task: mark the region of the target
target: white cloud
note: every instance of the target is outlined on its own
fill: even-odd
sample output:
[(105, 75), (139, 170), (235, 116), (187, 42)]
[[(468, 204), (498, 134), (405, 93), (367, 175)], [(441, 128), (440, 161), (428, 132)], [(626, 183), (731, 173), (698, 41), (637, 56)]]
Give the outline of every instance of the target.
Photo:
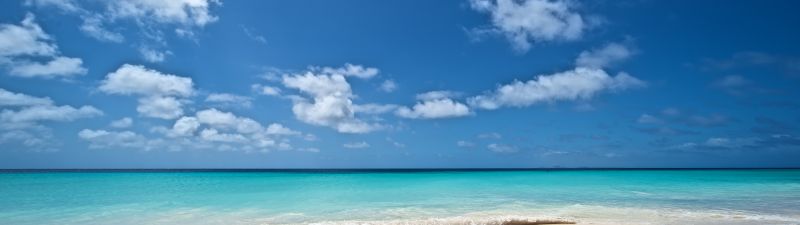
[(255, 92), (262, 95), (275, 96), (280, 96), (281, 92), (279, 88), (275, 87), (258, 84), (253, 84), (251, 87)]
[(457, 92), (449, 91), (432, 91), (423, 93), (416, 95), (416, 99), (422, 101), (435, 100), (439, 99), (452, 98), (460, 96), (461, 94)]
[(478, 29), (474, 32), (479, 34), (496, 33), (504, 35), (512, 44), (516, 50), (524, 52), (530, 49), (531, 45), (536, 42), (555, 41), (569, 41), (579, 39), (585, 30), (589, 27), (579, 13), (575, 12), (575, 2), (562, 0), (524, 0), (520, 1), (510, 0), (470, 0), (470, 7), (479, 12), (489, 14), (492, 24), (492, 28)]
[(194, 117), (182, 117), (176, 121), (173, 126), (171, 132), (172, 136), (192, 136), (196, 130), (201, 126), (200, 122)]
[(217, 16), (213, 15), (211, 11), (212, 6), (222, 4), (217, 0), (173, 0), (169, 1), (135, 0), (103, 1), (88, 3), (82, 1), (58, 0), (28, 0), (25, 5), (39, 7), (54, 7), (62, 10), (62, 12), (80, 17), (84, 21), (79, 29), (88, 36), (101, 41), (120, 43), (126, 38), (119, 32), (109, 30), (104, 27), (125, 23), (131, 23), (137, 25), (141, 37), (140, 51), (145, 60), (152, 62), (162, 62), (170, 51), (157, 51), (152, 48), (157, 46), (166, 47), (167, 43), (163, 30), (172, 29), (178, 37), (194, 38), (196, 29), (200, 29), (218, 20)]
[(396, 110), (396, 115), (401, 117), (415, 119), (432, 119), (445, 118), (460, 117), (470, 115), (470, 111), (468, 107), (463, 104), (450, 99), (436, 99), (434, 100), (430, 100), (419, 102), (411, 108), (403, 107)]
[(395, 111), (395, 115), (406, 118), (417, 119), (431, 119), (446, 118), (466, 116), (471, 114), (470, 109), (466, 105), (449, 98), (459, 96), (459, 93), (450, 91), (431, 91), (416, 95), (418, 102), (410, 108), (408, 107), (400, 107)]
[(339, 74), (334, 74), (330, 75), (324, 74), (315, 74), (311, 72), (306, 72), (305, 74), (289, 75), (285, 75), (283, 78), (283, 83), (286, 87), (300, 90), (302, 92), (315, 96), (330, 96), (335, 95), (349, 98), (352, 95), (350, 86), (343, 75)]
[(113, 72), (108, 74), (105, 79), (101, 82), (100, 91), (111, 94), (132, 95), (136, 95), (140, 96), (137, 111), (145, 116), (156, 118), (169, 119), (173, 119), (183, 115), (183, 108), (184, 100), (178, 98), (191, 96), (194, 92), (192, 79), (169, 74), (165, 74), (158, 71), (145, 68), (145, 66), (125, 64)]
[(116, 128), (127, 128), (132, 126), (133, 124), (133, 120), (129, 117), (125, 117), (118, 120), (115, 120), (110, 123), (109, 126)]
[(621, 44), (615, 43), (610, 43), (605, 46), (598, 49), (594, 49), (590, 51), (585, 51), (581, 52), (575, 62), (576, 66), (580, 67), (597, 68), (604, 68), (620, 61), (622, 61), (630, 57), (633, 53), (629, 48)]
[(32, 6), (45, 7), (52, 6), (64, 11), (69, 12), (76, 12), (82, 10), (75, 1), (71, 0), (27, 0), (23, 3), (27, 6)]
[(58, 106), (49, 98), (36, 97), (20, 93), (14, 93), (0, 88), (0, 107), (3, 108), (0, 112), (0, 144), (5, 143), (18, 143), (25, 147), (26, 150), (41, 151), (57, 151), (60, 144), (54, 140), (49, 127), (45, 126), (45, 122), (66, 122), (103, 115), (103, 112), (91, 106), (87, 106), (75, 107), (67, 105)]
[(101, 82), (100, 90), (107, 93), (113, 94), (134, 95), (147, 95), (170, 96), (187, 97), (194, 93), (192, 78), (182, 77), (170, 74), (165, 74), (155, 70), (148, 69), (140, 65), (135, 65), (125, 64), (113, 72), (108, 74), (105, 79)]
[(348, 98), (334, 95), (322, 96), (314, 98), (313, 103), (305, 100), (296, 101), (292, 109), (297, 119), (304, 122), (315, 125), (332, 127), (338, 131), (344, 133), (367, 133), (378, 128), (356, 118), (355, 119), (352, 101)]
[(117, 148), (124, 148), (141, 149), (147, 151), (156, 149), (162, 142), (162, 140), (150, 140), (141, 135), (131, 131), (113, 131), (99, 130), (83, 129), (78, 133), (78, 137), (90, 143), (89, 148), (94, 149)]
[(360, 65), (356, 65), (347, 63), (342, 67), (337, 68), (325, 67), (319, 69), (319, 72), (326, 74), (338, 75), (347, 76), (351, 76), (363, 79), (368, 79), (376, 76), (379, 72), (378, 68), (367, 67)]
[(31, 123), (41, 121), (71, 121), (82, 118), (86, 118), (103, 115), (103, 112), (91, 106), (82, 106), (78, 108), (70, 106), (38, 105), (20, 109), (16, 111), (5, 109), (0, 113), (0, 121), (11, 123)]
[(211, 108), (196, 112), (194, 116), (184, 116), (177, 120), (171, 128), (159, 127), (151, 131), (163, 134), (173, 143), (178, 142), (172, 148), (177, 149), (214, 148), (225, 151), (238, 150), (249, 152), (267, 152), (273, 150), (303, 150), (307, 148), (294, 148), (290, 143), (290, 139), (314, 135), (305, 135), (298, 131), (293, 130), (281, 124), (273, 123), (265, 126), (250, 118), (238, 116), (232, 113)]
[(510, 84), (500, 86), (495, 90), (482, 95), (473, 97), (468, 100), (469, 104), (475, 107), (486, 109), (495, 109), (505, 106), (523, 107), (544, 102), (552, 102), (562, 100), (577, 100), (588, 99), (601, 92), (606, 91), (616, 91), (645, 86), (644, 82), (623, 72), (613, 77), (608, 75), (605, 71), (598, 69), (578, 67), (572, 70), (548, 75), (540, 75), (533, 79), (525, 82), (515, 81)]
[(89, 36), (98, 40), (103, 41), (117, 43), (122, 43), (125, 39), (123, 35), (117, 32), (110, 31), (105, 28), (104, 27), (102, 19), (98, 14), (93, 16), (85, 16), (82, 25), (80, 26), (80, 30)]
[(280, 135), (300, 135), (301, 133), (297, 131), (288, 128), (280, 124), (274, 123), (272, 123), (267, 127), (266, 132), (267, 134)]
[(177, 118), (184, 114), (182, 108), (183, 104), (180, 100), (173, 97), (167, 96), (149, 96), (147, 97), (143, 97), (138, 100), (138, 105), (136, 109), (139, 113), (146, 116), (155, 118), (168, 119), (172, 119)]
[(16, 76), (30, 78), (34, 77), (51, 78), (62, 76), (69, 77), (76, 75), (85, 75), (88, 70), (82, 67), (82, 60), (78, 58), (72, 58), (60, 56), (43, 64), (38, 62), (28, 61), (19, 61), (13, 64), (10, 70), (9, 74)]
[(56, 45), (53, 43), (53, 38), (44, 32), (39, 25), (35, 23), (33, 14), (28, 13), (20, 25), (8, 24), (0, 24), (0, 66), (7, 67), (9, 71), (9, 75), (30, 78), (38, 77), (41, 78), (54, 78), (58, 77), (69, 78), (79, 75), (84, 75), (88, 71), (82, 65), (83, 61), (78, 58), (73, 58), (61, 56)]
[(213, 108), (200, 111), (196, 112), (196, 117), (200, 123), (207, 124), (213, 128), (226, 129), (234, 129), (238, 132), (243, 133), (251, 133), (262, 132), (263, 126), (254, 120), (249, 118), (239, 117), (229, 112), (223, 112)]
[(324, 73), (320, 74), (315, 74), (311, 72), (307, 72), (303, 74), (283, 75), (282, 84), (288, 88), (296, 89), (312, 98), (310, 99), (299, 97), (293, 98), (293, 105), (292, 109), (295, 116), (300, 121), (314, 125), (331, 127), (342, 133), (365, 133), (378, 129), (379, 125), (369, 124), (355, 117), (355, 108), (351, 99), (353, 95), (349, 84), (346, 80), (344, 74), (328, 74)]
[(20, 93), (14, 93), (1, 88), (0, 89), (0, 106), (22, 106), (45, 105), (52, 105), (53, 101), (49, 98), (42, 98), (28, 95)]
[(252, 106), (252, 99), (246, 96), (242, 96), (226, 93), (213, 93), (208, 95), (205, 101), (210, 103), (214, 103), (218, 104), (222, 106), (226, 106), (241, 107), (248, 108)]
[(141, 0), (125, 0), (123, 1), (113, 1), (107, 2), (108, 15), (112, 20), (125, 19), (148, 21), (165, 24), (178, 24), (187, 27), (193, 27), (191, 26), (202, 27), (219, 19), (210, 13), (209, 9), (213, 4), (222, 4), (215, 0), (183, 0), (163, 1)]
[(487, 147), (490, 151), (498, 153), (514, 153), (519, 151), (517, 147), (513, 146), (500, 144), (492, 143), (491, 145), (490, 143)]
[(145, 60), (152, 63), (156, 63), (165, 61), (166, 57), (167, 56), (173, 54), (169, 51), (160, 51), (153, 49), (149, 47), (139, 47), (139, 52)]
[(398, 87), (397, 83), (395, 81), (391, 80), (384, 80), (386, 81), (382, 82), (379, 89), (384, 92), (389, 93), (394, 92)]
[(368, 142), (363, 141), (359, 142), (357, 142), (347, 143), (343, 144), (343, 147), (352, 149), (356, 149), (367, 148), (371, 146), (367, 143)]
[(52, 135), (48, 132), (35, 134), (27, 131), (21, 130), (12, 130), (6, 132), (0, 133), (0, 144), (13, 143), (18, 143), (24, 146), (25, 150), (29, 150), (41, 152), (53, 152), (59, 150), (54, 148), (58, 144), (52, 140)]
[(220, 133), (216, 129), (210, 128), (206, 128), (208, 129), (203, 129), (200, 133), (200, 138), (207, 141), (220, 142), (230, 142), (243, 143), (249, 140), (241, 134), (231, 133)]
[(35, 18), (33, 14), (27, 13), (25, 19), (21, 22), (21, 26), (10, 24), (0, 24), (0, 56), (4, 57), (15, 56), (55, 56), (58, 52), (58, 48), (55, 44), (51, 43), (52, 39), (49, 35), (44, 32), (39, 25), (34, 22)]

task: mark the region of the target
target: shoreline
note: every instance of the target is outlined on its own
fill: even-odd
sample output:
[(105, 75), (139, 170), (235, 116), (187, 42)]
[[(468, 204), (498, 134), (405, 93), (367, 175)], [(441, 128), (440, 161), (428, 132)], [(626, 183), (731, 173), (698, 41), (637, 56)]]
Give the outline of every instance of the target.
[[(233, 224), (240, 225), (259, 224), (282, 225), (451, 225), (527, 225), (570, 224), (610, 225), (627, 224), (648, 224), (671, 225), (687, 224), (706, 225), (787, 224), (800, 224), (800, 215), (780, 215), (728, 210), (698, 210), (671, 208), (647, 208), (615, 207), (595, 205), (581, 205), (577, 204), (559, 207), (514, 209), (502, 209), (452, 214), (429, 209), (415, 208), (402, 208), (370, 209), (366, 211), (343, 211), (328, 215), (313, 215), (299, 212), (278, 214), (269, 216), (260, 209), (225, 210), (196, 208), (178, 208), (170, 210), (139, 212), (133, 207), (121, 207), (97, 217), (89, 217), (81, 216), (73, 218), (59, 218), (55, 221), (33, 221), (15, 220), (7, 215), (0, 223), (9, 224), (45, 224), (49, 223), (68, 224)], [(18, 215), (36, 212), (17, 212)], [(5, 214), (0, 213), (0, 219)]]

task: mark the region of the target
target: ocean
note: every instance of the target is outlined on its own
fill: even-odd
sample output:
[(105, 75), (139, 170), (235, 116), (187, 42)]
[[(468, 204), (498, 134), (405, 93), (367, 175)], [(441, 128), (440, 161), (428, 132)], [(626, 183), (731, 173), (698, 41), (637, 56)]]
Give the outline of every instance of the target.
[(584, 224), (800, 224), (800, 170), (789, 169), (717, 170), (564, 170), (68, 170), (64, 171), (36, 170), (29, 171), (7, 170), (0, 172), (0, 224), (252, 224), (502, 224), (506, 221), (560, 220)]

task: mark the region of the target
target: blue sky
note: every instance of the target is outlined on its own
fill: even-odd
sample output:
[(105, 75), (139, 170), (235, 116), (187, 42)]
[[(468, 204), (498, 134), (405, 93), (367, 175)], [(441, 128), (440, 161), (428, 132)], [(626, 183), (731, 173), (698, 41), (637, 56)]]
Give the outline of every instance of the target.
[(762, 4), (750, 1), (701, 2), (633, 1), (323, 1), (108, 1), (33, 0), (0, 2), (0, 168), (217, 168), (542, 167), (768, 167), (800, 166), (800, 91), (800, 36), (796, 1), (778, 1)]

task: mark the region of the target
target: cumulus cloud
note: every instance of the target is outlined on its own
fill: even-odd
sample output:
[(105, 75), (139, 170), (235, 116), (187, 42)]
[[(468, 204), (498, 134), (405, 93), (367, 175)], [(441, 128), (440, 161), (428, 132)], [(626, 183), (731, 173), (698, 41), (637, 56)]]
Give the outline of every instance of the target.
[(575, 1), (555, 0), (524, 0), (520, 1), (510, 0), (470, 0), (471, 9), (490, 15), (492, 25), (488, 28), (475, 29), (472, 33), (479, 34), (500, 34), (506, 37), (512, 44), (515, 49), (522, 52), (528, 51), (533, 43), (552, 41), (570, 41), (579, 39), (589, 26), (582, 16), (576, 10)]
[(379, 88), (382, 91), (388, 93), (394, 92), (398, 87), (397, 83), (393, 80), (384, 80), (386, 81), (382, 82)]
[(0, 107), (5, 106), (22, 106), (45, 105), (52, 105), (53, 101), (49, 98), (42, 98), (28, 95), (20, 93), (14, 93), (1, 88), (0, 89)]
[(265, 85), (257, 84), (253, 84), (251, 87), (252, 90), (257, 93), (262, 95), (275, 96), (280, 96), (281, 92), (280, 88)]
[(411, 107), (399, 107), (395, 112), (396, 115), (404, 118), (417, 119), (430, 119), (447, 118), (467, 116), (471, 114), (470, 109), (464, 104), (450, 98), (460, 95), (459, 93), (450, 91), (431, 91), (416, 95), (417, 103)]
[(23, 3), (27, 6), (50, 7), (54, 7), (67, 12), (76, 12), (81, 10), (81, 9), (74, 0), (27, 0)]
[(540, 75), (533, 79), (525, 82), (519, 81), (515, 81), (509, 84), (499, 86), (496, 90), (470, 98), (468, 102), (471, 106), (490, 110), (506, 106), (523, 107), (545, 102), (551, 102), (569, 100), (583, 100), (588, 99), (601, 92), (609, 92), (620, 91), (645, 86), (644, 82), (623, 72), (620, 73), (615, 76), (611, 76), (601, 69), (579, 67), (572, 70), (548, 75)]
[(39, 25), (34, 22), (35, 18), (33, 14), (28, 13), (20, 25), (8, 24), (0, 24), (0, 56), (6, 57), (11, 56), (29, 55), (32, 56), (52, 56), (58, 54), (58, 49), (56, 45), (51, 43), (52, 39), (49, 35), (44, 32)]
[(258, 122), (250, 118), (245, 117), (241, 117), (229, 112), (224, 112), (213, 108), (196, 112), (194, 117), (188, 117), (184, 116), (176, 121), (172, 128), (171, 133), (177, 136), (191, 136), (203, 125), (213, 129), (225, 131), (229, 130), (241, 134), (259, 134), (257, 133), (272, 135), (301, 135), (300, 132), (290, 129), (280, 124), (273, 123), (266, 127), (266, 128)]
[(292, 110), (296, 118), (303, 122), (314, 125), (331, 127), (342, 133), (366, 133), (380, 128), (380, 125), (368, 123), (360, 119), (355, 116), (356, 108), (352, 101), (353, 96), (351, 88), (345, 77), (350, 75), (352, 76), (365, 77), (361, 75), (377, 73), (377, 69), (371, 70), (360, 67), (345, 66), (346, 69), (332, 69), (328, 68), (318, 69), (313, 69), (304, 73), (296, 74), (287, 74), (282, 77), (282, 83), (286, 88), (295, 89), (308, 96), (308, 98), (297, 96), (293, 99), (293, 105)]
[(4, 127), (24, 127), (30, 125), (34, 125), (41, 121), (71, 121), (82, 118), (86, 118), (103, 115), (103, 112), (91, 106), (87, 106), (75, 107), (66, 105), (60, 106), (55, 105), (53, 101), (49, 98), (36, 97), (20, 93), (14, 93), (1, 88), (0, 89), (0, 107), (4, 107), (0, 113), (0, 120), (4, 123)]
[(280, 124), (275, 123), (271, 123), (266, 129), (266, 133), (268, 134), (277, 135), (300, 135), (301, 133), (297, 131), (288, 128)]
[[(136, 0), (128, 0), (101, 2), (103, 11), (93, 12), (80, 4), (76, 1), (64, 0), (27, 0), (25, 5), (40, 7), (54, 7), (68, 13), (73, 13), (85, 19), (86, 21), (87, 17), (102, 19), (101, 23), (114, 23), (123, 20), (127, 20), (136, 21), (141, 26), (151, 28), (156, 25), (174, 25), (181, 29), (189, 29), (195, 27), (203, 27), (218, 20), (218, 17), (214, 15), (210, 12), (212, 6), (222, 4), (217, 0), (186, 0), (164, 1)], [(187, 32), (185, 31), (175, 31), (178, 32)]]
[(129, 117), (123, 117), (125, 118), (120, 118), (122, 119), (112, 121), (112, 122), (108, 125), (114, 128), (127, 128), (132, 126), (133, 124), (133, 120)]
[(8, 75), (29, 78), (70, 78), (79, 75), (83, 75), (87, 73), (87, 69), (82, 66), (82, 59), (62, 56), (53, 38), (44, 32), (36, 22), (33, 14), (28, 13), (20, 25), (8, 24), (0, 24), (0, 66), (8, 68)]
[(630, 57), (633, 53), (629, 48), (624, 45), (616, 43), (610, 43), (605, 46), (601, 48), (588, 51), (581, 52), (575, 62), (576, 66), (580, 67), (595, 68), (604, 68), (626, 59)]
[(151, 130), (164, 135), (167, 148), (176, 150), (187, 149), (214, 149), (228, 151), (239, 150), (249, 152), (266, 152), (274, 150), (288, 150), (292, 149), (303, 150), (308, 148), (294, 148), (290, 143), (291, 138), (302, 138), (309, 136), (278, 123), (272, 123), (266, 126), (253, 119), (236, 115), (230, 112), (221, 111), (214, 108), (198, 111), (192, 116), (184, 116), (175, 121), (172, 127), (157, 127)]
[(242, 96), (226, 93), (213, 93), (209, 94), (205, 100), (205, 102), (216, 104), (220, 106), (233, 107), (239, 107), (250, 108), (252, 105), (252, 98), (246, 96)]
[(194, 92), (191, 78), (182, 77), (170, 74), (165, 74), (155, 70), (148, 69), (140, 65), (135, 65), (125, 64), (113, 72), (108, 74), (100, 87), (101, 91), (112, 94), (135, 95), (152, 95), (185, 97), (190, 95)]
[(27, 150), (41, 152), (50, 152), (59, 151), (55, 147), (58, 143), (52, 140), (52, 135), (48, 132), (32, 133), (25, 130), (12, 130), (0, 133), (0, 144), (15, 143), (21, 144)]
[(367, 148), (371, 146), (367, 143), (368, 142), (363, 141), (359, 142), (357, 142), (347, 143), (343, 144), (343, 147), (352, 149), (356, 149)]
[(189, 136), (193, 135), (196, 130), (200, 127), (200, 123), (197, 118), (193, 117), (180, 117), (174, 124), (169, 135), (172, 136)]
[(436, 100), (439, 99), (452, 98), (457, 97), (461, 95), (460, 93), (451, 91), (445, 91), (431, 91), (419, 94), (416, 95), (416, 99), (422, 101)]
[(71, 121), (82, 118), (88, 118), (104, 114), (101, 111), (91, 106), (82, 106), (77, 108), (70, 106), (40, 105), (35, 106), (27, 107), (16, 111), (5, 109), (0, 113), (0, 121), (19, 124), (20, 123), (32, 123), (40, 121)]
[(239, 117), (233, 114), (234, 113), (220, 111), (212, 108), (212, 109), (203, 110), (196, 113), (196, 116), (199, 122), (203, 124), (206, 124), (214, 128), (223, 129), (233, 129), (241, 133), (251, 133), (260, 132), (264, 129), (261, 124), (252, 119), (243, 117)]
[(351, 76), (363, 79), (368, 79), (376, 76), (379, 72), (378, 68), (367, 67), (360, 65), (356, 65), (347, 63), (342, 67), (337, 68), (327, 67), (323, 67), (318, 69), (320, 72), (328, 74), (336, 74), (346, 76)]
[(467, 106), (451, 99), (443, 98), (445, 99), (438, 99), (428, 100), (416, 103), (412, 108), (402, 107), (395, 112), (397, 116), (414, 119), (434, 119), (445, 118), (460, 117), (470, 115), (470, 111)]
[(80, 26), (80, 30), (87, 35), (98, 40), (107, 42), (120, 43), (124, 41), (125, 39), (123, 35), (117, 32), (111, 31), (105, 28), (103, 24), (103, 18), (98, 15), (93, 15), (91, 16), (86, 16), (84, 17), (82, 25)]
[(77, 16), (84, 21), (79, 29), (88, 36), (101, 41), (120, 43), (126, 39), (120, 32), (106, 28), (122, 23), (130, 22), (139, 28), (140, 36), (144, 38), (139, 49), (144, 59), (151, 62), (159, 62), (164, 61), (166, 56), (170, 54), (169, 51), (155, 50), (157, 46), (165, 47), (166, 43), (164, 35), (164, 30), (172, 28), (177, 36), (193, 38), (195, 31), (219, 19), (211, 11), (211, 7), (222, 4), (217, 0), (183, 0), (163, 1), (141, 0), (98, 1), (99, 7), (86, 7), (90, 3), (66, 0), (28, 0), (25, 5), (44, 8), (51, 7), (59, 9), (64, 13)]
[(170, 96), (150, 96), (146, 97), (143, 97), (138, 100), (138, 105), (136, 109), (141, 115), (143, 115), (154, 118), (169, 119), (173, 119), (183, 115), (183, 104), (180, 100)]
[(21, 77), (43, 77), (48, 78), (58, 76), (70, 76), (86, 74), (87, 70), (82, 67), (82, 60), (78, 58), (72, 58), (60, 56), (45, 63), (42, 63), (30, 61), (20, 61), (18, 62), (10, 68), (10, 74)]
[(52, 136), (48, 127), (44, 125), (44, 122), (66, 122), (103, 115), (103, 112), (98, 109), (91, 106), (85, 106), (75, 107), (67, 105), (57, 106), (50, 98), (44, 97), (36, 97), (20, 93), (16, 93), (0, 88), (0, 132), (0, 143), (18, 142), (28, 149), (39, 151), (55, 151), (58, 144), (52, 140)]
[(99, 130), (83, 129), (78, 133), (78, 137), (81, 139), (89, 142), (89, 148), (94, 149), (117, 148), (123, 148), (142, 149), (147, 151), (156, 149), (164, 142), (161, 140), (150, 140), (141, 135), (131, 131), (115, 131)]
[(173, 54), (169, 51), (161, 51), (148, 47), (139, 47), (139, 52), (145, 60), (152, 63), (156, 63), (165, 61), (167, 56)]
[(193, 82), (191, 78), (182, 77), (145, 68), (145, 66), (124, 64), (114, 72), (109, 73), (101, 83), (99, 90), (108, 94), (135, 95), (140, 96), (139, 103), (136, 110), (143, 115), (149, 117), (167, 119), (173, 119), (183, 115), (183, 111), (182, 106), (185, 100), (179, 98), (189, 97), (194, 93)]
[(186, 27), (202, 27), (210, 23), (217, 21), (218, 17), (212, 15), (209, 9), (212, 5), (222, 4), (216, 0), (186, 0), (164, 1), (134, 0), (126, 0), (124, 1), (116, 1), (108, 2), (107, 9), (110, 17), (114, 19), (125, 19), (151, 21), (157, 23), (182, 25)]

